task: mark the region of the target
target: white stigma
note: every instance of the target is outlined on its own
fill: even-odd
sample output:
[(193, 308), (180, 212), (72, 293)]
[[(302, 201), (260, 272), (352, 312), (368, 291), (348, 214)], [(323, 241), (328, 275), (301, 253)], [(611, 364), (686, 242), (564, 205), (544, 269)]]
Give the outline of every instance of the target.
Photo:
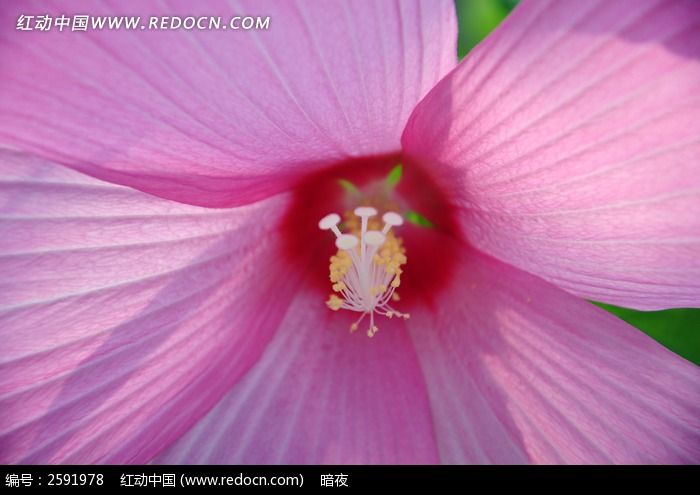
[(357, 246), (359, 242), (356, 236), (349, 234), (343, 234), (338, 236), (336, 240), (336, 248), (343, 250), (349, 250)]
[(400, 285), (401, 265), (406, 263), (405, 251), (400, 240), (389, 234), (392, 227), (402, 225), (403, 219), (398, 213), (390, 212), (383, 215), (384, 225), (382, 230), (368, 230), (369, 218), (377, 215), (377, 210), (370, 207), (358, 207), (353, 212), (361, 219), (360, 239), (355, 235), (341, 233), (338, 227), (340, 216), (333, 213), (326, 216), (318, 223), (321, 230), (332, 230), (336, 237), (336, 246), (339, 250), (337, 254), (331, 258), (330, 277), (335, 294), (331, 295), (326, 304), (333, 310), (345, 309), (361, 313), (360, 317), (351, 327), (351, 332), (356, 329), (365, 316), (370, 315), (370, 321), (367, 333), (371, 338), (379, 330), (374, 322), (374, 313), (391, 318), (395, 316), (405, 318), (410, 316), (394, 309), (389, 305), (389, 301), (399, 299), (394, 290)]
[(340, 222), (341, 219), (339, 215), (334, 213), (332, 213), (322, 218), (319, 222), (319, 228), (322, 230), (331, 230), (335, 233), (336, 237), (340, 237), (341, 234), (337, 226)]
[(382, 219), (385, 223), (382, 233), (385, 234), (393, 227), (399, 226), (403, 224), (403, 218), (398, 214), (394, 212), (388, 212), (383, 215)]

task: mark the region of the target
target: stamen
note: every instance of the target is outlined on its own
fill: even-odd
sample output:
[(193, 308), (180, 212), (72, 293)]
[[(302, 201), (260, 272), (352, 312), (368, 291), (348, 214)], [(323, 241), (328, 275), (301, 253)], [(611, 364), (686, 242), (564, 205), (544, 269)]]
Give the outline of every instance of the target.
[[(374, 321), (375, 313), (391, 318), (395, 317), (408, 319), (410, 315), (399, 312), (390, 306), (387, 302), (400, 300), (396, 291), (401, 282), (402, 267), (407, 261), (401, 239), (390, 232), (391, 228), (402, 225), (403, 219), (398, 213), (388, 212), (383, 215), (384, 226), (382, 230), (368, 230), (371, 217), (378, 215), (375, 208), (365, 206), (354, 209), (354, 214), (361, 219), (359, 232), (356, 218), (348, 218), (345, 225), (355, 225), (351, 233), (341, 233), (338, 227), (341, 217), (333, 212), (320, 220), (319, 227), (323, 230), (331, 230), (336, 236), (337, 253), (330, 258), (330, 279), (334, 293), (329, 298), (326, 304), (333, 310), (345, 309), (362, 313), (356, 322), (351, 325), (350, 331), (355, 332), (365, 316), (370, 315), (370, 320), (367, 335), (372, 338), (379, 330)], [(372, 220), (372, 227), (379, 227), (377, 220)]]

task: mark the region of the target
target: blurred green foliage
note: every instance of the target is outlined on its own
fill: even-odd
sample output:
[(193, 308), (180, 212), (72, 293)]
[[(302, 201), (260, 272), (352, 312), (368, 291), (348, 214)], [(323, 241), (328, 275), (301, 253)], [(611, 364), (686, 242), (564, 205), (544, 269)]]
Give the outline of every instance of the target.
[(595, 304), (643, 331), (666, 347), (694, 363), (700, 365), (700, 309), (693, 309), (685, 308), (660, 311), (645, 312), (599, 303)]
[[(674, 352), (695, 363), (700, 365), (700, 309), (672, 309), (663, 311), (645, 312), (599, 303), (594, 304), (612, 313), (635, 327), (640, 329)], [(458, 52), (460, 59), (490, 33), (508, 14), (517, 5), (517, 0), (456, 0), (459, 27)]]
[(461, 58), (478, 43), (499, 24), (516, 4), (516, 0), (456, 0), (456, 4), (459, 28), (458, 47), (458, 55)]

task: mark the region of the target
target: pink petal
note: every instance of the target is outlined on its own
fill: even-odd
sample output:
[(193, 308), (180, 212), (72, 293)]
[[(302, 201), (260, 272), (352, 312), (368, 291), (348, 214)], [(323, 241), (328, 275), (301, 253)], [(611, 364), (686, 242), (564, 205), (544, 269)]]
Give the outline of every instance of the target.
[(440, 180), (459, 209), (465, 235), (476, 247), (584, 297), (644, 309), (700, 305), (700, 63), (700, 11), (696, 1), (648, 1), (631, 4), (627, 1), (539, 1), (523, 1), (505, 23), (430, 93), (413, 114), (402, 140), (407, 152), (425, 163), (440, 168)]
[(423, 380), (412, 344), (403, 324), (395, 319), (378, 322), (381, 331), (370, 340), (361, 330), (351, 335), (348, 328), (356, 316), (346, 312), (335, 313), (328, 310), (316, 291), (304, 291), (297, 296), (288, 311), (281, 327), (260, 360), (217, 406), (184, 437), (155, 460), (159, 463), (294, 463), (433, 463), (437, 461), (432, 422)]
[(670, 352), (642, 333), (593, 305), (568, 294), (542, 280), (475, 252), (466, 254), (439, 311), (415, 311), (408, 323), (427, 381), (441, 461), (448, 463), (696, 463), (700, 461), (700, 368)]
[(59, 166), (30, 160), (5, 152), (0, 158), (0, 406), (0, 463), (46, 463), (145, 462), (192, 426), (257, 359), (283, 315), (298, 278), (282, 263), (274, 237), (278, 214), (288, 201), (286, 195), (247, 207), (221, 211), (177, 204), (87, 177)]
[[(124, 184), (178, 201), (207, 206), (227, 206), (245, 204), (291, 187), (301, 174), (350, 157), (398, 152), (402, 129), (415, 104), (456, 62), (456, 24), (452, 2), (427, 5), (418, 1), (288, 2), (246, 2), (233, 4), (211, 1), (158, 3), (128, 2), (100, 2), (78, 12), (73, 2), (54, 2), (53, 6), (19, 3), (7, 6), (0, 15), (2, 26), (11, 26), (0, 33), (3, 68), (0, 77), (0, 143), (47, 157), (105, 180)], [(269, 30), (109, 30), (26, 32), (14, 29), (19, 15), (60, 14), (142, 15), (142, 25), (147, 25), (149, 16), (220, 16), (224, 25), (235, 14), (270, 17)]]

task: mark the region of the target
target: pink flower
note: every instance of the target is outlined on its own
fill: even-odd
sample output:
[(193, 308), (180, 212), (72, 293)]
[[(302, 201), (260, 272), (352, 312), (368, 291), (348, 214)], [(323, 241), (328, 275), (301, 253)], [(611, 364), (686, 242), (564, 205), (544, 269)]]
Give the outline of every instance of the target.
[[(700, 462), (700, 370), (638, 331), (583, 300), (588, 298), (640, 309), (700, 306), (700, 10), (694, 1), (523, 1), (504, 24), (457, 66), (455, 51), (456, 27), (452, 5), (401, 1), (323, 3), (131, 2), (95, 3), (89, 15), (230, 16), (234, 13), (270, 16), (269, 30), (107, 30), (30, 32), (12, 29), (20, 15), (74, 15), (73, 5), (4, 4), (0, 16), (0, 229), (0, 461), (32, 463), (488, 463)], [(353, 204), (336, 180), (345, 178), (364, 188), (401, 161), (405, 176), (384, 200), (424, 214), (436, 227), (398, 226), (408, 256), (397, 310), (411, 313), (410, 320), (377, 316), (379, 331), (372, 339), (347, 330), (357, 315), (326, 309), (328, 259), (334, 250), (332, 238), (316, 229), (319, 218)]]

